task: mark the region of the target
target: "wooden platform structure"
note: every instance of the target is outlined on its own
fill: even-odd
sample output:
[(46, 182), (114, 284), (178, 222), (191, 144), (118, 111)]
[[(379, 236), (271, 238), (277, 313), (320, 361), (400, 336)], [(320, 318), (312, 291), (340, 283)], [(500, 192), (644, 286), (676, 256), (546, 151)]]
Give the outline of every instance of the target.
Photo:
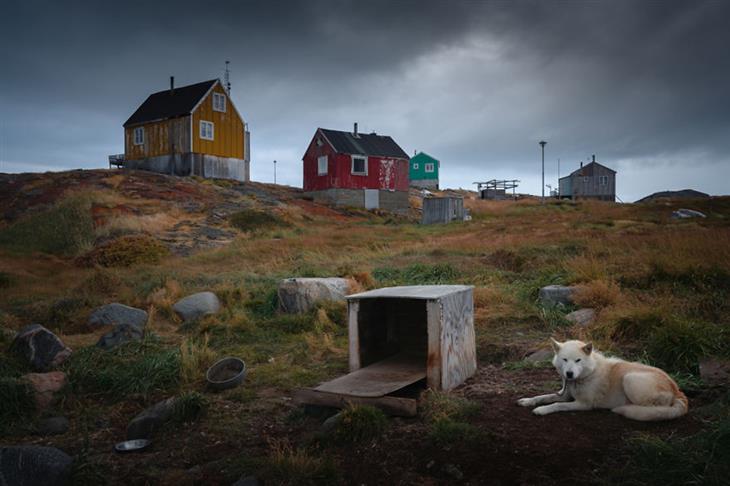
[(392, 415), (413, 416), (417, 413), (417, 396), (402, 392), (420, 382), (431, 389), (449, 390), (462, 383), (476, 371), (476, 351), (473, 321), (473, 303), (472, 286), (440, 286), (417, 286), (385, 288), (348, 296), (349, 359), (350, 373), (309, 389), (297, 390), (294, 398), (297, 403), (329, 406), (341, 408), (349, 403), (375, 406)]

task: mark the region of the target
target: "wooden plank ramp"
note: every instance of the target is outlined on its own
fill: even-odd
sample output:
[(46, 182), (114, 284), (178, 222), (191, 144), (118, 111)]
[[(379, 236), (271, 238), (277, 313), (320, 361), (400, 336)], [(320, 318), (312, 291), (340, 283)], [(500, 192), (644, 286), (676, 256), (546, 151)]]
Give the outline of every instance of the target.
[(341, 408), (350, 403), (375, 406), (392, 415), (407, 416), (415, 416), (417, 411), (417, 400), (409, 398), (388, 396), (388, 394), (410, 385), (426, 377), (426, 367), (422, 359), (416, 359), (402, 354), (391, 357), (322, 384), (313, 389), (301, 389), (296, 391), (294, 398), (297, 403), (329, 406)]

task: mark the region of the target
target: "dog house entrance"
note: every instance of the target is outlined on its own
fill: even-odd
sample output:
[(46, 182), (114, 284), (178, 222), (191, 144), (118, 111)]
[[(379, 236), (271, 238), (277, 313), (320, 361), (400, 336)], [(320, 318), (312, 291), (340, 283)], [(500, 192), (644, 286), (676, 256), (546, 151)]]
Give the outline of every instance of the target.
[(435, 389), (451, 389), (475, 372), (476, 366), (473, 314), (472, 288), (467, 286), (413, 286), (385, 288), (348, 296), (349, 365), (350, 373), (322, 384), (312, 389), (298, 390), (296, 397), (299, 402), (339, 407), (351, 403), (371, 404), (395, 415), (416, 415), (416, 399), (404, 392), (428, 386)]

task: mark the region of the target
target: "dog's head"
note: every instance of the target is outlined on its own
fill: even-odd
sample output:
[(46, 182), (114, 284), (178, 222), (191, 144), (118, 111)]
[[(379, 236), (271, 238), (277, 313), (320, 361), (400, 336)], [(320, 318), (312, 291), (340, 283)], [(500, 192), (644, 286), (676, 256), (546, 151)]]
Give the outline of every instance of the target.
[(592, 343), (585, 343), (581, 341), (575, 340), (568, 341), (561, 343), (551, 338), (552, 345), (555, 355), (552, 362), (563, 379), (570, 381), (578, 380), (591, 374), (595, 368), (595, 361), (593, 355), (593, 348)]

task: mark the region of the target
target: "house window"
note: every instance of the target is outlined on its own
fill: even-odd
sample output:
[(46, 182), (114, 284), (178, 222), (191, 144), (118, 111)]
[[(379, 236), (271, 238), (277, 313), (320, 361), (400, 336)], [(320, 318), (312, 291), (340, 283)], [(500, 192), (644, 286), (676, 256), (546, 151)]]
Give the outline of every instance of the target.
[(413, 163), (413, 168), (414, 170), (418, 170), (419, 168), (419, 163)]
[(200, 138), (207, 140), (214, 140), (214, 125), (212, 122), (204, 121), (200, 121)]
[(318, 175), (326, 175), (328, 172), (328, 155), (318, 156)]
[(585, 176), (584, 178), (583, 176), (583, 183), (586, 184), (589, 182), (589, 177)]
[(134, 145), (143, 145), (144, 143), (144, 127), (138, 127), (134, 129)]
[(324, 142), (320, 139), (322, 138), (317, 138), (316, 143), (317, 146), (320, 147), (324, 145)]
[(358, 156), (352, 155), (352, 166), (351, 173), (354, 175), (367, 175), (367, 156)]
[(608, 176), (604, 175), (600, 176), (599, 177), (599, 185), (602, 186), (607, 186), (608, 184)]
[(428, 173), (433, 173), (434, 171), (434, 164), (432, 163), (426, 163), (425, 166), (425, 172)]
[(213, 93), (213, 110), (220, 112), (226, 112), (226, 98), (224, 94), (218, 93)]

